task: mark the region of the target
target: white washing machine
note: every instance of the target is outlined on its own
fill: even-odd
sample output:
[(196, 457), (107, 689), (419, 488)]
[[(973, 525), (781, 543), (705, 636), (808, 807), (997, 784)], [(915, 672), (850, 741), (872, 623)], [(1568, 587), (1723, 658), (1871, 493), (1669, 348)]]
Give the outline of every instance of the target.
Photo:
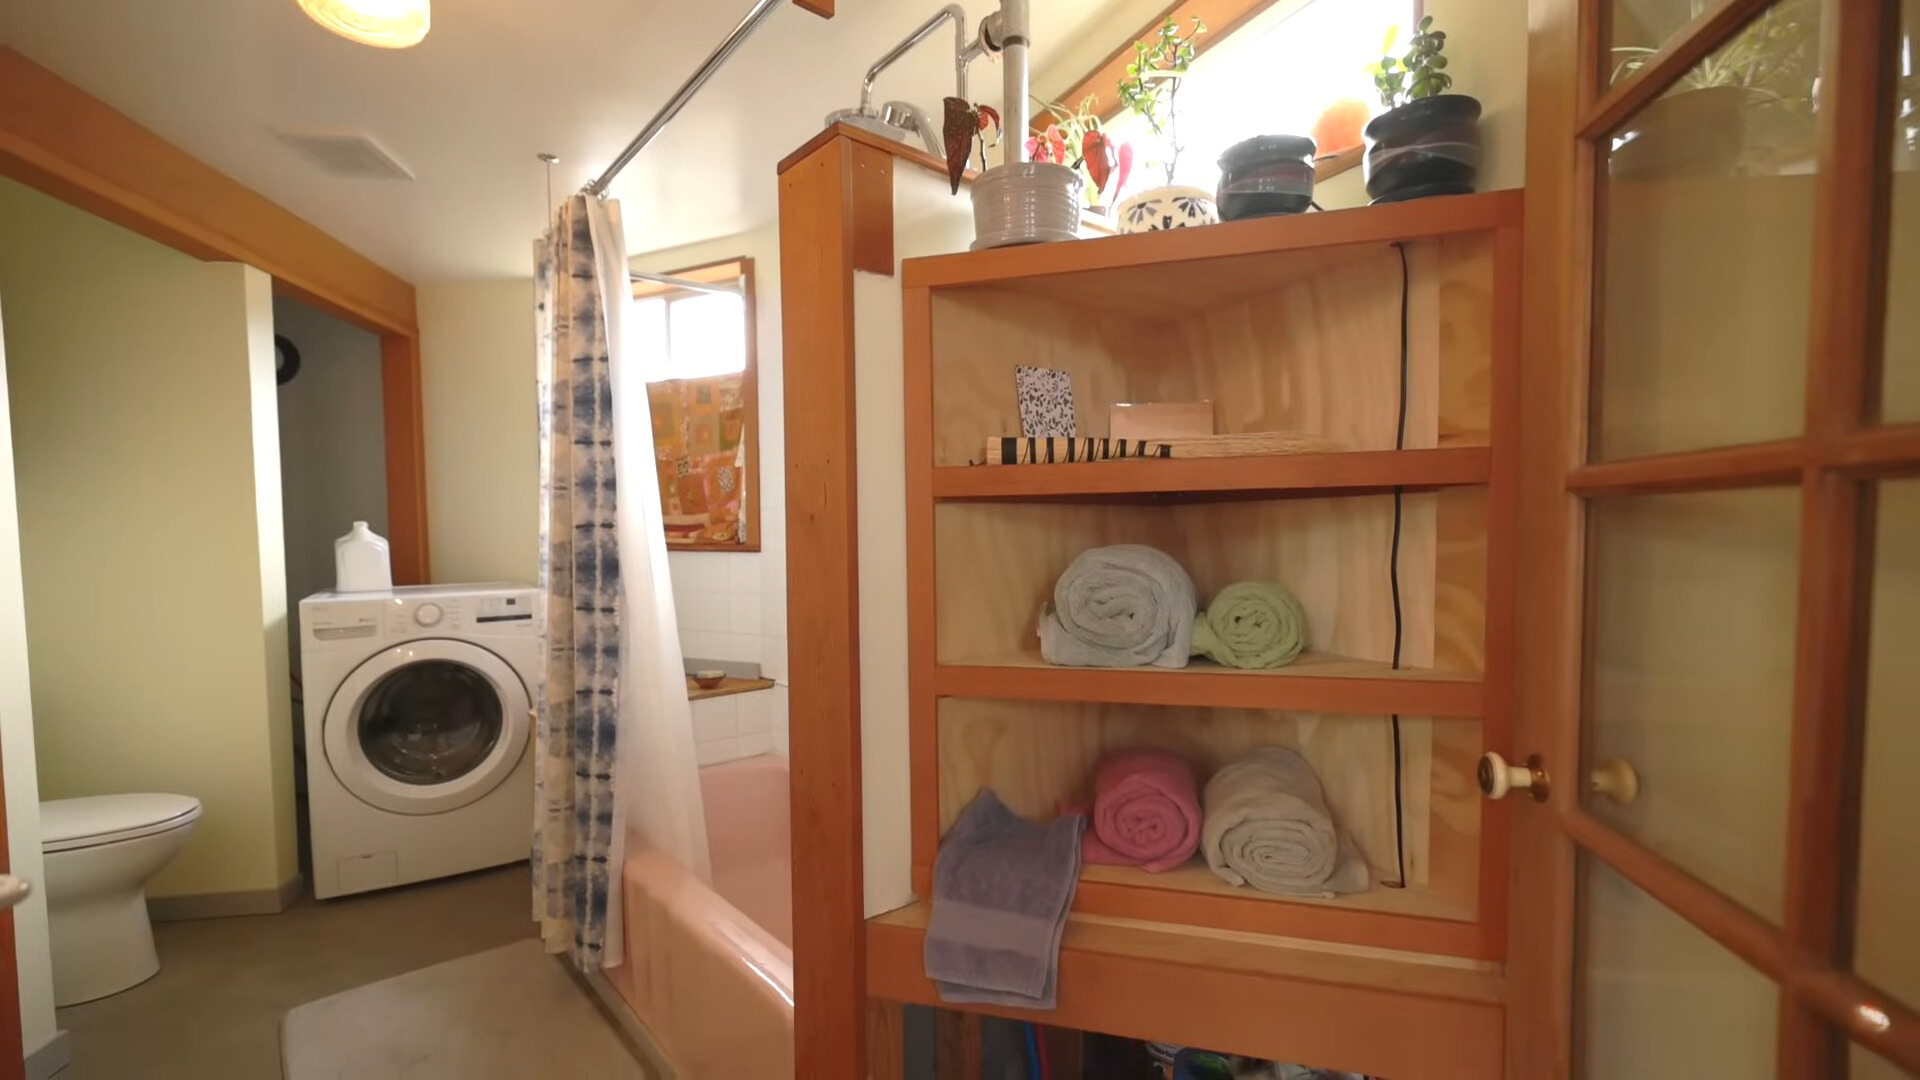
[(541, 666), (537, 590), (514, 585), (418, 586), (371, 593), (321, 593), (300, 602), (309, 821), (315, 895), (327, 898), (451, 875), (529, 858), (533, 810), (531, 698)]

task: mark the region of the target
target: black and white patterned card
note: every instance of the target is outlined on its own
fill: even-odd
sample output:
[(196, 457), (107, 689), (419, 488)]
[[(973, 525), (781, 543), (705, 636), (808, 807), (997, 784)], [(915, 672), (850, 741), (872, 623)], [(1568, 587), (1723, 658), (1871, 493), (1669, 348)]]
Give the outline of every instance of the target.
[(1022, 435), (1029, 437), (1073, 437), (1077, 434), (1073, 393), (1070, 372), (1025, 365), (1016, 365), (1016, 388), (1022, 426)]

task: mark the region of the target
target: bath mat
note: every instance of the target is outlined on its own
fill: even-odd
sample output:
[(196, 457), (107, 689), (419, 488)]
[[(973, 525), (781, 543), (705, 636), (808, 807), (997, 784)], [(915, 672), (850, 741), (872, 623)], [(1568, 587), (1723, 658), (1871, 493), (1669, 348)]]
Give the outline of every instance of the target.
[(527, 1077), (566, 1077), (570, 1080), (647, 1080), (647, 1075), (619, 1035), (558, 958), (546, 955), (537, 939), (530, 939), (327, 997), (289, 1010), (282, 1024), (283, 1069), (286, 1080), (520, 1080)]

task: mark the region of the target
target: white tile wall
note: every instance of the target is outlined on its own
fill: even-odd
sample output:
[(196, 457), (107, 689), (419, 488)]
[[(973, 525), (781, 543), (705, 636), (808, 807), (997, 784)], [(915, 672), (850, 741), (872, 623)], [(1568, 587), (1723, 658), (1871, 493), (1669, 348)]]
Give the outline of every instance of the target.
[(669, 566), (684, 656), (705, 660), (756, 662), (766, 677), (783, 680), (786, 674), (784, 553), (765, 551), (758, 553), (670, 552)]
[(705, 765), (773, 752), (786, 754), (786, 687), (777, 686), (771, 690), (697, 700), (691, 703), (692, 721), (696, 744), (697, 764)]

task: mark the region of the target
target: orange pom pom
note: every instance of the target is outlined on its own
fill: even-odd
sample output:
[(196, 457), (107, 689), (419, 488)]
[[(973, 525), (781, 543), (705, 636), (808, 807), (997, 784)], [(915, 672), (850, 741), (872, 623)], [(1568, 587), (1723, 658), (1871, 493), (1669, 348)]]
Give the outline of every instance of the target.
[(1370, 118), (1370, 111), (1366, 104), (1356, 99), (1346, 98), (1335, 102), (1324, 111), (1313, 125), (1310, 134), (1316, 144), (1316, 154), (1322, 158), (1362, 145), (1362, 130)]

